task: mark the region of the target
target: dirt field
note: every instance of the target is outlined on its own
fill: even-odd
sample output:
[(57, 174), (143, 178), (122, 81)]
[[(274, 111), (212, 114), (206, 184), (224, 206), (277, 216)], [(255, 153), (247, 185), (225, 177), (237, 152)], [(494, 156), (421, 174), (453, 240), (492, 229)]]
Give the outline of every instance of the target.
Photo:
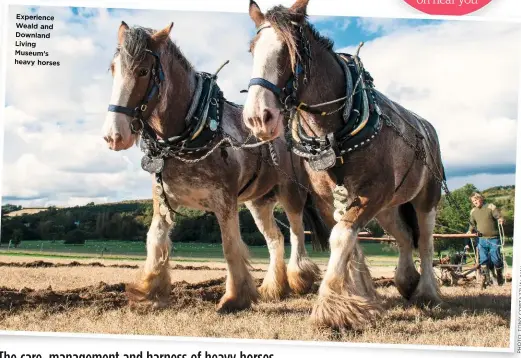
[[(473, 280), (454, 287), (441, 287), (445, 302), (443, 306), (431, 309), (420, 309), (409, 305), (399, 295), (391, 280), (393, 274), (392, 267), (372, 268), (372, 273), (386, 309), (384, 316), (376, 325), (362, 332), (334, 332), (311, 328), (308, 319), (316, 294), (297, 297), (293, 296), (277, 303), (261, 303), (246, 311), (228, 315), (218, 315), (214, 308), (224, 291), (225, 266), (221, 263), (172, 263), (172, 276), (174, 283), (169, 308), (153, 312), (136, 310), (129, 307), (124, 291), (124, 283), (133, 281), (142, 262), (136, 261), (48, 259), (0, 256), (0, 330), (47, 331), (64, 332), (153, 335), (329, 341), (493, 347), (508, 347), (510, 318), (511, 282), (501, 287), (492, 286), (481, 292)], [(255, 265), (254, 275), (260, 283), (267, 265)]]

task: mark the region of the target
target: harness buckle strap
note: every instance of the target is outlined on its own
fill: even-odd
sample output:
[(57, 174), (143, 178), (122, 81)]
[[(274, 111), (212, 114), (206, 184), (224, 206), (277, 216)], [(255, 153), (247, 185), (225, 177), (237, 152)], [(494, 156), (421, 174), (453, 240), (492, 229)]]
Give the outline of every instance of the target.
[[(143, 114), (148, 108), (147, 103), (151, 101), (154, 95), (157, 93), (159, 98), (160, 94), (159, 91), (161, 83), (164, 79), (164, 73), (160, 62), (159, 55), (148, 49), (147, 48), (146, 52), (152, 55), (155, 59), (155, 63), (151, 70), (151, 75), (148, 87), (147, 92), (141, 102), (137, 107), (133, 109), (129, 107), (120, 106), (111, 104), (107, 107), (109, 112), (121, 113), (126, 115), (134, 119), (141, 118)], [(144, 129), (144, 124), (141, 120), (141, 129)], [(131, 129), (133, 129), (132, 126), (133, 120), (131, 124)]]
[(248, 88), (254, 85), (258, 85), (267, 89), (271, 91), (278, 97), (280, 97), (282, 90), (277, 86), (271, 82), (262, 78), (252, 78), (249, 83)]
[(135, 117), (137, 112), (135, 109), (133, 109), (126, 107), (115, 105), (109, 105), (108, 107), (108, 111), (110, 112), (121, 113), (127, 115), (131, 117)]

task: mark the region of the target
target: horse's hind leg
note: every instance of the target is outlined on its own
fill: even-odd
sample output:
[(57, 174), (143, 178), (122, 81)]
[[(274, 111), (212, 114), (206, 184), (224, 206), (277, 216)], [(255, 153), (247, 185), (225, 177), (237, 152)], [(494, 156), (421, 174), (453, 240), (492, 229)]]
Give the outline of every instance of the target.
[(265, 238), (269, 250), (270, 258), (270, 263), (262, 285), (259, 290), (261, 297), (265, 300), (279, 300), (288, 293), (288, 281), (286, 271), (286, 265), (284, 259), (284, 238), (274, 218), (273, 212), (276, 202), (275, 197), (266, 198), (262, 198), (253, 202), (245, 203), (252, 215), (258, 228)]
[(360, 197), (355, 199), (342, 218), (333, 228), (330, 238), (331, 254), (327, 269), (319, 290), (319, 295), (312, 312), (312, 320), (319, 326), (325, 326), (337, 329), (349, 328), (361, 329), (381, 313), (381, 307), (377, 300), (376, 292), (362, 253), (358, 243), (358, 232), (377, 212), (379, 206), (369, 205), (366, 199)]
[(402, 296), (407, 299), (411, 298), (419, 282), (420, 276), (414, 265), (413, 256), (413, 237), (412, 228), (406, 222), (402, 216), (398, 207), (394, 207), (379, 213), (376, 217), (381, 226), (395, 238), (398, 245), (399, 251), (398, 267), (395, 273), (395, 285)]
[(240, 234), (237, 201), (230, 198), (228, 193), (222, 193), (222, 209), (215, 212), (218, 221), (220, 226), (224, 254), (227, 264), (227, 270), (226, 291), (219, 304), (217, 310), (222, 313), (231, 312), (248, 308), (258, 300), (258, 296), (257, 289), (248, 268), (248, 251), (247, 247), (242, 240)]
[(305, 245), (305, 237), (303, 219), (303, 214), (305, 202), (305, 197), (300, 196), (295, 191), (295, 195), (279, 195), (278, 198), (284, 209), (290, 225), (291, 256), (288, 265), (287, 274), (289, 285), (292, 291), (297, 294), (304, 294), (310, 291), (314, 283), (320, 279), (321, 273), (320, 269), (309, 257)]
[(436, 212), (436, 208), (434, 208), (428, 212), (424, 212), (416, 209), (418, 219), (419, 231), (419, 238), (418, 245), (421, 263), (421, 274), (418, 286), (412, 298), (415, 302), (419, 304), (436, 305), (442, 302), (439, 289), (433, 268), (433, 257), (434, 253), (433, 242), (433, 235), (435, 223)]
[(169, 256), (171, 244), (168, 234), (171, 225), (167, 223), (166, 218), (159, 213), (159, 204), (154, 196), (154, 212), (152, 221), (148, 232), (146, 245), (147, 255), (142, 277), (138, 283), (127, 285), (126, 290), (130, 300), (135, 302), (148, 301), (152, 303), (157, 307), (165, 306), (168, 302), (171, 289), (169, 262)]

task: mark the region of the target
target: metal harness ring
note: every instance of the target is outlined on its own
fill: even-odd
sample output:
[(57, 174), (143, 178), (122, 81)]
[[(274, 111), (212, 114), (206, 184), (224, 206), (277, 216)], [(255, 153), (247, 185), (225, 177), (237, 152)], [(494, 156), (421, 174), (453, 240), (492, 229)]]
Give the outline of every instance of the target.
[[(130, 125), (131, 131), (134, 133), (139, 133), (143, 130), (144, 126), (143, 120), (140, 118), (135, 117), (131, 122)], [(136, 123), (140, 126), (137, 130), (135, 126)]]

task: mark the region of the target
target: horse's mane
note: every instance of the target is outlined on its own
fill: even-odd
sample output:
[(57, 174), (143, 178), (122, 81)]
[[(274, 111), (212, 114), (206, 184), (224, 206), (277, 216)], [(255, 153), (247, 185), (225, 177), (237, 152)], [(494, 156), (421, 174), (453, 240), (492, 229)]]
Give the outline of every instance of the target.
[[(134, 70), (139, 63), (144, 59), (146, 49), (149, 49), (150, 37), (157, 31), (152, 29), (138, 26), (127, 29), (127, 31), (123, 43), (117, 49), (115, 56), (119, 54), (120, 56), (122, 68), (125, 72)], [(182, 53), (178, 46), (169, 39), (168, 39), (165, 46), (163, 46), (160, 53), (159, 52), (160, 57), (167, 56), (172, 56), (179, 61), (183, 68), (189, 71), (193, 70), (193, 66)]]
[[(131, 74), (145, 57), (146, 51), (149, 48), (151, 36), (157, 31), (152, 29), (138, 26), (127, 29), (123, 43), (118, 47), (114, 56), (120, 55), (121, 64), (123, 73)], [(172, 71), (172, 61), (177, 60), (181, 67), (188, 72), (192, 72), (194, 68), (175, 43), (169, 37), (165, 43), (158, 52), (163, 67), (165, 78), (162, 88), (163, 93), (158, 106), (159, 110), (164, 110), (167, 106), (170, 93), (173, 89), (173, 85), (172, 76), (176, 76)]]
[(288, 48), (291, 59), (292, 68), (294, 68), (297, 60), (302, 60), (301, 55), (298, 50), (297, 42), (298, 36), (297, 32), (298, 28), (291, 23), (297, 18), (307, 25), (312, 35), (319, 45), (328, 50), (332, 50), (334, 46), (334, 42), (330, 39), (320, 34), (313, 25), (307, 21), (307, 15), (298, 15), (283, 6), (279, 5), (272, 8), (266, 12), (265, 17), (266, 21), (268, 21), (286, 44)]

